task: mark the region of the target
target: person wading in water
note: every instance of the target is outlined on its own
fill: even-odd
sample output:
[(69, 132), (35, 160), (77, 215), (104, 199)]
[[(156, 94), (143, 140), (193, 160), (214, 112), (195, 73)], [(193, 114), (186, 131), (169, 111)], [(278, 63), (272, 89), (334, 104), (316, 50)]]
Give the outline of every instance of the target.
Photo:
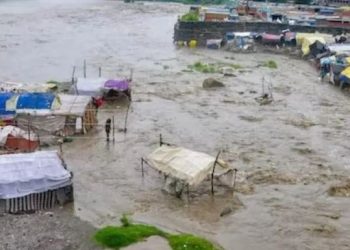
[(109, 117), (106, 121), (105, 126), (106, 138), (107, 136), (106, 140), (109, 141), (109, 139), (111, 128), (111, 120)]

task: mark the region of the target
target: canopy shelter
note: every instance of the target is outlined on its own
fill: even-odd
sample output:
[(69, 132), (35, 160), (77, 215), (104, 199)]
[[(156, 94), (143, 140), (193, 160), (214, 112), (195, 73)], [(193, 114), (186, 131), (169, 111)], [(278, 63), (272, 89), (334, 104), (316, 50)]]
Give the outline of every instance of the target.
[(174, 194), (180, 198), (185, 187), (187, 187), (187, 194), (189, 194), (189, 187), (195, 187), (204, 181), (207, 177), (211, 176), (211, 191), (214, 195), (214, 177), (220, 177), (232, 171), (232, 184), (234, 188), (234, 182), (236, 170), (231, 168), (223, 161), (219, 159), (220, 152), (214, 157), (204, 153), (191, 150), (181, 147), (175, 146), (162, 142), (162, 137), (160, 137), (160, 146), (145, 158), (142, 158), (142, 174), (144, 173), (143, 164), (144, 162), (161, 173), (165, 175), (165, 185), (164, 189), (169, 193)]
[[(169, 175), (175, 178), (183, 181), (191, 186), (196, 186), (200, 184), (208, 175), (212, 173), (214, 165), (216, 158), (207, 154), (200, 152), (193, 151), (186, 148), (162, 145), (145, 158), (149, 164), (154, 168), (159, 171), (163, 172), (165, 175)], [(221, 160), (217, 160), (217, 165), (215, 171), (222, 173), (231, 170), (227, 164)]]
[(72, 174), (66, 169), (64, 164), (60, 157), (56, 151), (38, 151), (33, 153), (27, 153), (0, 155), (0, 211), (11, 212), (15, 213), (19, 212), (23, 212), (49, 208), (58, 203), (68, 201), (72, 199), (72, 193), (68, 195), (67, 191), (72, 189)]
[(109, 97), (108, 94), (114, 96), (118, 94), (124, 94), (131, 99), (131, 79), (112, 79), (98, 78), (94, 79), (82, 78), (78, 78), (76, 84), (76, 94), (80, 95), (84, 95), (96, 97), (103, 96)]

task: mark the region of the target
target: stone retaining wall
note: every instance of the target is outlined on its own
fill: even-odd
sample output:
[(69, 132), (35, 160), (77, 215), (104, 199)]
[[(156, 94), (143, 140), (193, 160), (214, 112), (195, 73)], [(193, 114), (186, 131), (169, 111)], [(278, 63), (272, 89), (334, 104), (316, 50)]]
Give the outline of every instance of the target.
[(204, 46), (207, 39), (222, 39), (227, 32), (242, 32), (246, 31), (253, 32), (261, 32), (274, 33), (279, 34), (283, 30), (289, 29), (294, 32), (303, 32), (312, 33), (314, 32), (327, 33), (335, 35), (350, 31), (350, 28), (340, 28), (324, 26), (312, 26), (292, 25), (275, 23), (265, 22), (185, 22), (179, 21), (175, 24), (174, 31), (174, 42), (179, 41), (189, 41), (194, 39), (198, 41), (199, 46)]

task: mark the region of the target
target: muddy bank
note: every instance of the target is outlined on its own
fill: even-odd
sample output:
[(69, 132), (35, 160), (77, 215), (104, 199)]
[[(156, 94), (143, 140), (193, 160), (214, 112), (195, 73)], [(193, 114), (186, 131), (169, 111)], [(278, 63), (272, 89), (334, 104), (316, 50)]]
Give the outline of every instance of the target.
[(0, 229), (0, 238), (1, 244), (0, 249), (8, 250), (27, 249), (44, 250), (48, 249), (59, 250), (66, 250), (73, 249), (88, 250), (103, 249), (96, 245), (92, 239), (95, 229), (89, 223), (81, 221), (81, 220), (73, 215), (67, 208), (63, 209), (58, 208), (53, 210), (31, 214), (16, 215), (4, 214), (0, 215), (0, 220), (2, 225)]

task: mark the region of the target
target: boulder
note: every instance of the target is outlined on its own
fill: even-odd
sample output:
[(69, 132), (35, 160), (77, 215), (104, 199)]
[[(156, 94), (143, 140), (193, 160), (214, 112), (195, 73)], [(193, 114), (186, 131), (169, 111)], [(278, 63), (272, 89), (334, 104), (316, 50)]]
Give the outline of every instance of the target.
[(209, 88), (224, 87), (224, 84), (221, 82), (213, 78), (208, 78), (204, 80), (203, 83), (203, 88)]

